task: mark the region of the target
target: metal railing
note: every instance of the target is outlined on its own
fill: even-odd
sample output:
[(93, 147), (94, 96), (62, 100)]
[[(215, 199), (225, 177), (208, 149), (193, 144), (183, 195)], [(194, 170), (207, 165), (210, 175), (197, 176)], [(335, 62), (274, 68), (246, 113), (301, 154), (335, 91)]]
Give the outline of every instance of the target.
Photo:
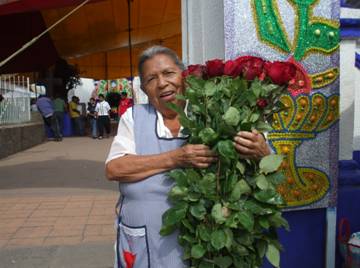
[(0, 107), (0, 125), (9, 124), (14, 124), (28, 122), (31, 120), (30, 102), (31, 95), (30, 91), (29, 78), (22, 76), (12, 76), (0, 76), (0, 92), (1, 96)]

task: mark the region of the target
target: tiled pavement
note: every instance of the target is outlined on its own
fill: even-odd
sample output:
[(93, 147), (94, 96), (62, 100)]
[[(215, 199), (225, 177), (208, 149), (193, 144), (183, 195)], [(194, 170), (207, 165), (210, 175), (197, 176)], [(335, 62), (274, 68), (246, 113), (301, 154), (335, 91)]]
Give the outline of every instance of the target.
[(42, 189), (30, 189), (25, 191), (25, 195), (14, 190), (1, 191), (0, 204), (0, 248), (10, 248), (28, 246), (72, 245), (89, 242), (106, 241), (113, 241), (115, 236), (114, 229), (114, 205), (118, 196), (116, 192), (103, 191), (76, 191), (59, 194), (62, 189), (52, 195), (46, 194), (41, 194)]
[(114, 225), (114, 208), (118, 195), (116, 183), (107, 182), (104, 176), (104, 160), (110, 147), (111, 139), (105, 139), (100, 141), (87, 138), (65, 138), (63, 142), (48, 142), (11, 156), (0, 160), (0, 268), (44, 267), (57, 268), (83, 267), (94, 268), (111, 267), (113, 255), (112, 247), (115, 236)]

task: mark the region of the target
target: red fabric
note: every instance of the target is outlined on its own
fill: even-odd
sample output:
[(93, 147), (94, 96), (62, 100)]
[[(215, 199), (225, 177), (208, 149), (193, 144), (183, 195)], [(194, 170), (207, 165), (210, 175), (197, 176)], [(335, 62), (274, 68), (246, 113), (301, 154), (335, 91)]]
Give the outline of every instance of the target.
[(119, 103), (118, 112), (119, 116), (121, 116), (125, 113), (128, 108), (133, 106), (133, 100), (130, 98), (124, 98), (126, 99), (121, 99)]
[(135, 262), (136, 256), (136, 254), (132, 254), (132, 253), (127, 251), (123, 251), (123, 255), (125, 260), (126, 266), (126, 268), (132, 268)]
[[(85, 0), (20, 0), (16, 1), (10, 1), (6, 4), (4, 4), (0, 5), (0, 15), (3, 15), (15, 13), (21, 13), (26, 12), (46, 9), (59, 8), (73, 5), (77, 5), (83, 2)], [(97, 1), (93, 0), (89, 3)]]

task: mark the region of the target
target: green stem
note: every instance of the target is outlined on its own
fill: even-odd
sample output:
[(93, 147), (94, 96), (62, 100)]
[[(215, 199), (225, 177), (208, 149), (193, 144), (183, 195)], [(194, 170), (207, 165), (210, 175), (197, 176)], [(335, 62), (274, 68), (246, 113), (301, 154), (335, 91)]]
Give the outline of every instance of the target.
[(220, 196), (220, 178), (221, 162), (219, 158), (218, 160), (218, 169), (216, 175), (216, 180), (217, 194), (219, 198)]

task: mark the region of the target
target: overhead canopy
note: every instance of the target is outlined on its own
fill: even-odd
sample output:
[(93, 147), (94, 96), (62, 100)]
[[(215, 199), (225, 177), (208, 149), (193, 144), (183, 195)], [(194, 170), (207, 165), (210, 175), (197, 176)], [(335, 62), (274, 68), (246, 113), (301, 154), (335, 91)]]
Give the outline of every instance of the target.
[[(44, 44), (35, 44), (28, 52), (32, 58), (26, 60), (26, 68), (21, 62), (26, 52), (18, 55), (9, 65), (4, 67), (2, 71), (12, 72), (23, 69), (36, 69), (33, 62), (44, 62), (43, 66), (48, 65), (58, 55), (72, 64), (77, 64), (83, 77), (89, 77), (97, 79), (110, 79), (130, 76), (130, 69), (128, 39), (128, 23), (127, 0), (104, 0), (102, 1), (92, 1), (83, 7), (51, 31), (49, 35), (41, 40)], [(150, 45), (159, 44), (172, 48), (180, 55), (181, 51), (181, 0), (132, 0), (131, 5), (131, 33), (133, 48), (133, 70), (136, 75), (136, 62), (139, 52)], [(50, 1), (36, 0), (19, 0), (0, 6), (0, 28), (8, 29), (3, 23), (19, 24), (19, 18), (29, 16), (28, 14), (41, 15), (38, 21), (42, 22), (44, 27), (50, 26), (75, 8), (74, 4), (79, 4), (84, 1), (68, 0), (54, 0)], [(33, 22), (25, 18), (16, 32), (7, 32), (7, 37), (1, 36), (2, 44), (11, 37), (18, 36), (24, 37), (26, 33), (26, 38), (19, 38), (29, 40), (36, 35)], [(1, 48), (0, 60), (11, 54), (10, 51), (21, 47), (18, 39), (16, 45), (9, 41), (7, 45), (8, 49), (5, 56)], [(11, 14), (10, 5), (22, 7), (20, 12), (38, 9), (42, 12)], [(17, 16), (17, 20), (10, 22), (12, 18)], [(36, 47), (38, 45), (38, 50), (32, 52)], [(7, 21), (1, 21), (6, 17)]]

